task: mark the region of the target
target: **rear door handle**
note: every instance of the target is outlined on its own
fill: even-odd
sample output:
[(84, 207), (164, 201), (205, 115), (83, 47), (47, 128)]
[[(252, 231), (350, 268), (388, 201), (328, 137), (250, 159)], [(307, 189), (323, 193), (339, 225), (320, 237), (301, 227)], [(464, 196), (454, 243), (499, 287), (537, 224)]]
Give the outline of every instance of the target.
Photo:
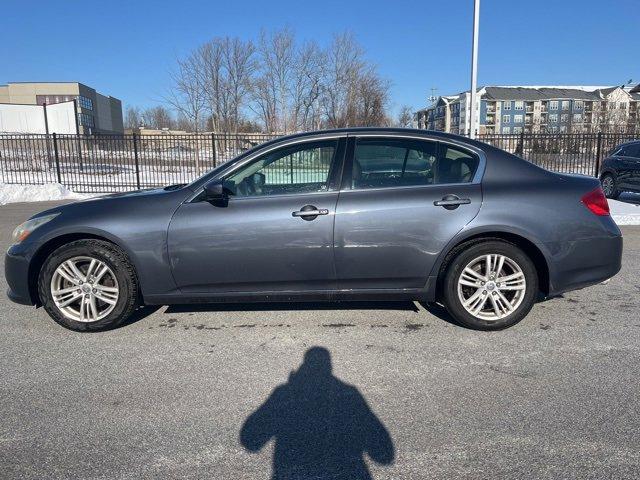
[(433, 202), (434, 206), (440, 206), (448, 210), (452, 210), (458, 208), (460, 205), (469, 204), (472, 202), (469, 198), (460, 198), (455, 195), (446, 195), (442, 199)]

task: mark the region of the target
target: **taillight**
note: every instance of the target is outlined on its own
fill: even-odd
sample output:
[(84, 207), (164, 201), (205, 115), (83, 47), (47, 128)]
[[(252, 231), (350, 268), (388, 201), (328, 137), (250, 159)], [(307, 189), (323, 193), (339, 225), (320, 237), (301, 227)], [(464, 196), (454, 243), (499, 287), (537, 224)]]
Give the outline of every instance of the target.
[(610, 211), (608, 203), (603, 191), (602, 188), (598, 187), (584, 195), (581, 199), (582, 203), (594, 214), (600, 216), (606, 216), (610, 215)]

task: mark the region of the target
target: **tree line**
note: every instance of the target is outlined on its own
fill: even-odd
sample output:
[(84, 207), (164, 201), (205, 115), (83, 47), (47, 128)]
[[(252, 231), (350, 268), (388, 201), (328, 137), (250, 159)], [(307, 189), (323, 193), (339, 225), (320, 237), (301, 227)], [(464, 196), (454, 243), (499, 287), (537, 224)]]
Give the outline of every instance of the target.
[(412, 119), (411, 108), (403, 106), (395, 122), (389, 116), (390, 82), (379, 74), (375, 65), (366, 59), (364, 50), (349, 32), (335, 35), (331, 43), (324, 48), (313, 42), (300, 42), (292, 30), (286, 28), (271, 32), (263, 32), (257, 42), (233, 37), (217, 37), (201, 45), (177, 62), (175, 69), (171, 73), (171, 87), (164, 98), (165, 105), (142, 110), (130, 106), (126, 112), (126, 127), (170, 128), (191, 131), (291, 133), (299, 131), (358, 126), (409, 126)]

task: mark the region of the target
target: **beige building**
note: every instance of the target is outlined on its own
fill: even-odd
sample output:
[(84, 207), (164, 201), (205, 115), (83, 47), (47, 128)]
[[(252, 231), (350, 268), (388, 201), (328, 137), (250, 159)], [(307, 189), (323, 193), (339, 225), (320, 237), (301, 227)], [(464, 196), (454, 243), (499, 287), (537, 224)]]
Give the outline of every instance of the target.
[(475, 111), (478, 134), (562, 133), (587, 133), (608, 132), (631, 133), (640, 132), (640, 85), (633, 88), (621, 86), (487, 86), (479, 88), (475, 108), (470, 107), (470, 95), (468, 91), (452, 96), (441, 96), (429, 107), (416, 112), (415, 120), (418, 127), (465, 135), (469, 134), (471, 110)]
[(76, 100), (79, 132), (85, 134), (99, 133), (104, 134), (123, 133), (123, 123), (122, 104), (119, 99), (101, 94), (94, 89), (78, 82), (13, 82), (6, 85), (0, 85), (0, 103), (32, 105), (54, 104), (68, 101)]

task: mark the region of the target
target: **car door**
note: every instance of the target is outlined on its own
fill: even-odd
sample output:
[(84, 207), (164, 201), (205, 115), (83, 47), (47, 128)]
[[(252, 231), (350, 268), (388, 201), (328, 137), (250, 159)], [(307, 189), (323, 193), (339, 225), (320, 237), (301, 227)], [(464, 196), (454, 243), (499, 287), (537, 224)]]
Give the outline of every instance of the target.
[(361, 136), (350, 139), (343, 183), (336, 211), (334, 242), (337, 280), (339, 289), (418, 289), (424, 287), (428, 276), (438, 256), (447, 243), (478, 214), (482, 197), (480, 184), (481, 152), (474, 152), (454, 144), (423, 139), (386, 136)]
[(632, 156), (631, 157), (632, 144), (626, 144), (619, 147), (616, 152), (612, 156), (615, 158), (616, 176), (618, 188), (627, 189), (632, 189), (634, 180), (633, 177), (633, 172), (634, 162)]
[(626, 160), (626, 168), (628, 169), (629, 177), (629, 185), (632, 189), (636, 191), (640, 191), (640, 143), (636, 143), (627, 145)]
[(338, 177), (344, 153), (344, 139), (329, 138), (279, 147), (257, 156), (230, 172), (224, 174), (223, 185), (229, 196), (226, 202), (212, 203), (202, 200), (203, 194), (180, 206), (172, 219), (168, 234), (168, 246), (172, 270), (177, 285), (183, 293), (268, 292), (310, 291), (334, 289), (336, 285), (333, 258), (333, 217), (338, 195)]

